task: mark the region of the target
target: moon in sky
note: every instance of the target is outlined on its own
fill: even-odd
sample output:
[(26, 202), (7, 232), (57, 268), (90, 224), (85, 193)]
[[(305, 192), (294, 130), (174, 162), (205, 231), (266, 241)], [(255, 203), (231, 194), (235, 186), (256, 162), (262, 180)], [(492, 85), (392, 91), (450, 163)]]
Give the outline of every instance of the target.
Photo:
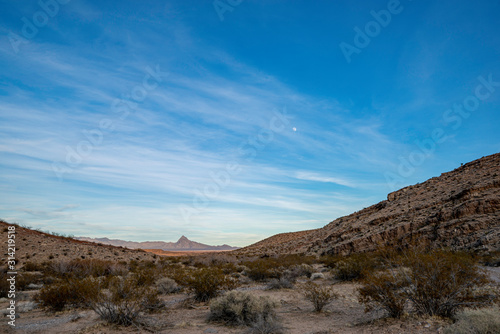
[(296, 127), (293, 127), (293, 131), (297, 131)]

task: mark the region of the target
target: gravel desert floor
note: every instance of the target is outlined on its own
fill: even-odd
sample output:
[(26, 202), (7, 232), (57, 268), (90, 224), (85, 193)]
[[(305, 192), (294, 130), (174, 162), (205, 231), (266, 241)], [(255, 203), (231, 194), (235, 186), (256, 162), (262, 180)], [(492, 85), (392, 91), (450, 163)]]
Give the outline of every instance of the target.
[[(350, 283), (334, 283), (333, 288), (339, 296), (320, 313), (315, 313), (311, 303), (306, 300), (298, 289), (269, 290), (265, 284), (250, 282), (241, 286), (237, 290), (250, 292), (257, 296), (267, 296), (279, 302), (280, 306), (277, 310), (278, 317), (284, 327), (284, 332), (292, 334), (365, 333), (439, 333), (452, 322), (437, 318), (420, 318), (408, 316), (402, 319), (390, 319), (385, 317), (383, 311), (364, 312), (364, 306), (357, 301), (356, 284)], [(107, 333), (177, 333), (181, 334), (210, 333), (246, 333), (247, 327), (230, 327), (207, 321), (210, 310), (208, 303), (192, 303), (187, 294), (177, 293), (162, 297), (167, 306), (162, 312), (146, 315), (147, 321), (153, 324), (156, 330), (131, 327), (126, 328), (107, 325), (92, 310), (74, 310), (52, 313), (37, 308), (31, 300), (31, 295), (37, 291), (28, 291), (20, 294), (18, 300), (18, 316), (14, 330), (5, 319), (0, 326), (0, 333), (86, 333), (90, 334)], [(487, 268), (493, 280), (500, 281), (500, 268)], [(324, 279), (315, 280), (318, 284), (331, 285), (333, 280), (326, 274)], [(4, 298), (0, 305), (3, 310), (7, 309), (8, 303)], [(298, 284), (306, 282), (306, 278), (297, 282)]]

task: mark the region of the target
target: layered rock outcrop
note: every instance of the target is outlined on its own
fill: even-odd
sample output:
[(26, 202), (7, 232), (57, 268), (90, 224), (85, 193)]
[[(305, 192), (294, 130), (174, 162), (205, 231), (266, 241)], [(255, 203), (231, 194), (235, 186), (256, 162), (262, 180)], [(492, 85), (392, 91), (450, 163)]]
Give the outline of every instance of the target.
[(363, 252), (375, 250), (380, 245), (391, 245), (412, 243), (429, 244), (435, 247), (445, 247), (458, 250), (491, 251), (500, 249), (500, 152), (468, 163), (452, 171), (430, 179), (423, 183), (410, 186), (388, 194), (386, 200), (345, 217), (338, 218), (322, 228), (314, 230), (277, 235), (237, 251), (245, 254), (280, 253), (333, 254), (349, 254), (355, 252)]

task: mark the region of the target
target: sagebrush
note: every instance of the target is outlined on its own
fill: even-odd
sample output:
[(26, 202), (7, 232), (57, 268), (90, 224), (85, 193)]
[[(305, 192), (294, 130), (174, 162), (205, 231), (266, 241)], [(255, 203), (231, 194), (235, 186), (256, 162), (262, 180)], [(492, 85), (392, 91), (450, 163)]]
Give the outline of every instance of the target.
[(254, 296), (248, 293), (236, 291), (231, 291), (226, 294), (211, 301), (210, 304), (210, 313), (209, 320), (221, 322), (232, 325), (242, 325), (251, 326), (256, 323), (263, 322), (267, 323), (275, 321), (276, 316), (275, 309), (278, 305), (278, 303), (268, 298)]

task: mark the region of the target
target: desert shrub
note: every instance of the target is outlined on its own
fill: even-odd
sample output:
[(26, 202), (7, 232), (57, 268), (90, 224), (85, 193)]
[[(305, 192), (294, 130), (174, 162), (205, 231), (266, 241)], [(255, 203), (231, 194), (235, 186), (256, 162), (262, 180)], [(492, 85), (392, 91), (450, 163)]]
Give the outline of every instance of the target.
[(217, 268), (203, 268), (194, 273), (190, 278), (189, 276), (186, 283), (189, 290), (194, 293), (195, 300), (205, 302), (215, 297), (222, 291), (234, 289), (237, 285), (237, 282), (233, 278), (223, 274), (221, 270)]
[(492, 252), (482, 257), (481, 261), (485, 266), (498, 267), (500, 266), (500, 251), (495, 251), (497, 252)]
[(91, 302), (97, 297), (99, 290), (96, 286), (99, 286), (99, 280), (92, 278), (86, 278), (81, 280), (77, 279), (72, 279), (55, 283), (50, 285), (46, 285), (34, 296), (34, 300), (43, 308), (53, 311), (62, 311), (66, 306), (81, 307), (89, 307)]
[(245, 266), (249, 269), (246, 271), (246, 275), (251, 279), (255, 281), (264, 281), (269, 279), (278, 278), (281, 274), (279, 270), (278, 271), (279, 266), (274, 260), (267, 258), (259, 259), (251, 262), (245, 262)]
[(229, 255), (223, 254), (208, 254), (200, 256), (194, 257), (192, 260), (192, 265), (197, 268), (210, 267), (217, 267), (222, 270), (226, 274), (230, 274), (235, 272), (235, 267), (236, 261), (235, 257)]
[(334, 292), (330, 286), (321, 286), (312, 282), (309, 282), (301, 286), (302, 293), (306, 299), (313, 303), (314, 309), (317, 312), (321, 312), (323, 308), (339, 296)]
[(10, 283), (7, 280), (9, 277), (6, 272), (6, 269), (2, 268), (1, 270), (0, 268), (0, 298), (3, 298), (8, 296), (9, 291), (10, 287)]
[(129, 270), (130, 271), (134, 272), (137, 271), (138, 268), (140, 264), (137, 260), (133, 259), (132, 258), (129, 262), (128, 266)]
[(460, 309), (466, 307), (477, 307), (489, 304), (495, 300), (495, 294), (484, 289), (490, 283), (485, 273), (480, 270), (472, 257), (462, 253), (454, 253), (443, 251), (435, 251), (427, 252), (412, 250), (404, 254), (402, 260), (389, 268), (389, 274), (380, 274), (368, 275), (363, 287), (359, 290), (360, 294), (360, 300), (370, 309), (377, 306), (385, 309), (393, 316), (398, 316), (402, 313), (401, 309), (408, 300), (416, 313), (434, 316), (451, 317)]
[(113, 275), (117, 265), (112, 262), (98, 259), (75, 259), (70, 261), (55, 261), (43, 263), (44, 269), (43, 268), (44, 273), (64, 278), (69, 278), (71, 277), (80, 279), (91, 276), (96, 277)]
[(452, 325), (444, 329), (443, 334), (481, 334), (500, 333), (500, 309), (497, 307), (487, 307), (489, 308), (475, 309), (465, 309), (457, 313), (454, 317), (455, 323)]
[(140, 314), (141, 310), (147, 309), (148, 307), (152, 306), (151, 302), (155, 303), (157, 293), (152, 287), (140, 287), (134, 278), (130, 278), (124, 279), (115, 277), (110, 280), (108, 290), (100, 290), (96, 298), (92, 299), (91, 307), (100, 317), (103, 320), (109, 323), (126, 326), (141, 324)]
[(142, 309), (146, 311), (151, 313), (153, 312), (157, 312), (161, 310), (165, 307), (165, 303), (158, 297), (158, 292), (151, 289), (147, 291), (147, 292), (143, 298), (142, 303)]
[(181, 264), (175, 264), (177, 265), (171, 267), (164, 271), (164, 275), (172, 279), (179, 285), (185, 287), (187, 287), (188, 282), (192, 279), (194, 271), (190, 269), (186, 268)]
[(406, 266), (411, 270), (407, 271), (401, 271), (407, 284), (407, 294), (417, 313), (450, 317), (458, 310), (465, 307), (474, 307), (491, 303), (494, 296), (488, 293), (481, 293), (478, 289), (487, 285), (489, 281), (486, 274), (480, 270), (472, 257), (462, 253), (454, 253), (442, 251), (435, 251), (428, 253), (414, 253), (409, 255), (406, 260)]
[(156, 279), (158, 276), (158, 271), (155, 270), (155, 268), (143, 268), (141, 269), (137, 268), (135, 274), (134, 272), (134, 277), (135, 281), (138, 286), (149, 286), (154, 284)]
[(49, 309), (53, 311), (61, 311), (68, 304), (72, 303), (75, 299), (74, 295), (71, 292), (67, 284), (58, 283), (58, 284), (47, 285), (42, 288), (33, 298), (42, 308)]
[(181, 289), (176, 282), (172, 279), (167, 277), (164, 277), (155, 282), (159, 293), (164, 294), (168, 294), (175, 293), (181, 290)]
[(251, 324), (249, 329), (244, 334), (280, 334), (284, 333), (284, 328), (280, 321), (273, 317), (271, 318), (265, 319), (261, 316), (259, 316), (258, 319)]
[(224, 274), (228, 275), (232, 274), (237, 273), (240, 271), (241, 271), (235, 263), (231, 262), (226, 262), (228, 263), (219, 264), (215, 265), (220, 269), (221, 269)]
[(333, 276), (337, 279), (343, 281), (349, 281), (361, 279), (365, 276), (366, 273), (376, 268), (376, 260), (367, 254), (353, 254), (346, 258), (337, 262), (333, 271)]
[(387, 311), (390, 317), (398, 318), (403, 315), (406, 302), (407, 299), (403, 290), (404, 282), (398, 273), (390, 273), (384, 272), (382, 273), (378, 273), (368, 274), (363, 281), (363, 286), (358, 289), (360, 302), (365, 305), (365, 313), (375, 309), (383, 309)]
[(264, 281), (270, 279), (278, 279), (286, 272), (292, 272), (296, 271), (296, 277), (309, 274), (309, 272), (313, 273), (311, 265), (309, 264), (317, 262), (315, 257), (292, 254), (293, 255), (285, 255), (278, 257), (263, 257), (252, 261), (248, 260), (241, 263), (248, 268), (246, 271), (247, 276), (253, 280), (258, 281)]
[(271, 290), (285, 289), (289, 289), (293, 288), (294, 280), (288, 277), (284, 276), (283, 276), (278, 279), (271, 279), (267, 285), (267, 288)]
[(279, 304), (265, 297), (257, 297), (247, 293), (235, 291), (231, 291), (226, 294), (211, 301), (210, 306), (210, 311), (209, 320), (221, 322), (231, 325), (243, 325), (250, 326), (258, 322), (271, 322), (275, 317), (275, 309)]
[(301, 264), (299, 265), (295, 265), (289, 268), (284, 274), (294, 278), (294, 279), (302, 276), (306, 276), (309, 279), (314, 272), (314, 268), (311, 265), (307, 264)]
[(17, 275), (16, 280), (16, 287), (18, 291), (22, 291), (26, 289), (30, 284), (35, 284), (40, 282), (41, 280), (41, 275), (33, 273), (28, 273), (24, 272)]
[(28, 271), (26, 272), (33, 271), (43, 271), (44, 268), (45, 267), (40, 264), (34, 263), (30, 261), (27, 261), (24, 265), (23, 267), (24, 271)]
[(337, 262), (341, 261), (341, 257), (337, 255), (324, 255), (320, 257), (319, 262), (323, 264), (328, 267), (332, 268), (332, 269), (336, 267)]

